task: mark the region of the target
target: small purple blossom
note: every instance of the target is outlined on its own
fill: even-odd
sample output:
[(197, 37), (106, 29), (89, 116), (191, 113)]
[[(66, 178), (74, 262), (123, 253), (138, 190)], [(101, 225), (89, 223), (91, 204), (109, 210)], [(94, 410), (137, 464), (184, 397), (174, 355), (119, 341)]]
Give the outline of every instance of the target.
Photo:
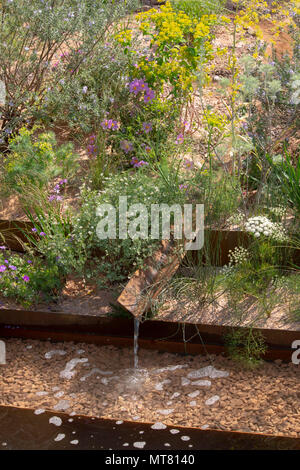
[(175, 142), (177, 144), (182, 144), (184, 141), (184, 135), (181, 133), (179, 134), (178, 135)]
[(155, 98), (155, 93), (152, 89), (148, 89), (144, 96), (144, 102), (147, 103), (151, 101)]
[(0, 272), (3, 272), (7, 269), (5, 265), (0, 265)]
[(110, 119), (106, 119), (100, 123), (101, 127), (105, 130), (107, 129), (111, 129), (112, 125), (112, 122), (114, 122)]
[(186, 191), (188, 189), (188, 185), (184, 184), (180, 184), (179, 187), (180, 190), (182, 191)]
[(32, 232), (37, 232), (37, 229), (36, 228), (32, 228)]
[(9, 265), (9, 268), (14, 271), (17, 270), (17, 267), (13, 265)]
[(26, 282), (29, 282), (30, 279), (29, 276), (25, 275), (21, 278)]
[(133, 145), (130, 141), (126, 140), (122, 140), (120, 143), (120, 147), (126, 154), (132, 151), (133, 149)]
[(135, 79), (133, 81), (129, 83), (129, 89), (130, 93), (134, 93), (136, 95), (140, 92), (142, 91), (142, 85), (144, 88), (146, 84), (145, 83), (143, 80)]
[(139, 161), (136, 165), (133, 166), (137, 167), (141, 167), (149, 164), (147, 163), (149, 162), (147, 162), (143, 160)]
[(42, 233), (41, 231), (39, 235), (42, 237), (46, 235), (46, 233), (42, 231)]
[(5, 250), (7, 248), (4, 246), (0, 246), (0, 247), (1, 250)]
[(136, 157), (133, 157), (131, 161), (131, 165), (133, 165), (133, 167), (138, 168), (143, 166), (148, 165), (148, 162), (147, 162), (143, 160), (139, 161)]
[(150, 133), (152, 130), (152, 124), (149, 122), (144, 122), (143, 125), (143, 129), (146, 134)]
[(194, 168), (194, 164), (192, 160), (190, 160), (186, 159), (183, 164), (185, 168), (186, 169), (190, 170)]

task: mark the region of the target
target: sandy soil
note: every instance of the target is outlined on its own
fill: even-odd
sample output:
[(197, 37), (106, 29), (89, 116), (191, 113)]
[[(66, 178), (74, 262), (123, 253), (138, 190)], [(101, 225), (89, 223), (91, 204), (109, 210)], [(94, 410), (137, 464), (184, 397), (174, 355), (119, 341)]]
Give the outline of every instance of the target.
[(230, 326), (253, 327), (267, 329), (278, 329), (294, 331), (300, 331), (300, 322), (293, 321), (287, 304), (276, 305), (268, 315), (260, 309), (256, 302), (250, 297), (239, 303), (239, 313), (235, 313), (228, 303), (228, 299), (225, 295), (221, 295), (218, 299), (212, 303), (201, 307), (201, 302), (196, 300), (191, 300), (187, 298), (179, 300), (174, 297), (168, 299), (163, 305), (158, 307), (155, 319), (160, 320), (173, 321), (177, 321), (189, 323), (199, 323), (210, 325)]
[[(56, 302), (41, 302), (33, 305), (25, 310), (43, 311), (47, 312), (51, 311), (76, 314), (85, 315), (105, 316), (110, 314), (112, 310), (111, 303), (114, 304), (120, 292), (121, 287), (117, 286), (107, 289), (98, 288), (94, 283), (84, 283), (83, 280), (78, 279), (74, 279), (70, 277), (67, 281), (65, 286), (59, 298)], [(3, 309), (24, 310), (24, 307), (10, 299), (6, 299), (0, 295), (0, 310)]]
[(141, 350), (139, 356), (139, 373), (133, 374), (133, 354), (132, 350), (83, 344), (46, 342), (10, 339), (6, 341), (7, 353), (7, 364), (0, 367), (0, 404), (34, 408), (38, 414), (46, 410), (65, 411), (71, 415), (79, 414), (123, 420), (127, 419), (149, 422), (161, 422), (173, 426), (180, 425), (251, 432), (259, 432), (300, 437), (299, 386), (299, 366), (280, 362), (266, 363), (257, 370), (245, 370), (228, 359), (220, 356), (202, 357), (191, 357)]

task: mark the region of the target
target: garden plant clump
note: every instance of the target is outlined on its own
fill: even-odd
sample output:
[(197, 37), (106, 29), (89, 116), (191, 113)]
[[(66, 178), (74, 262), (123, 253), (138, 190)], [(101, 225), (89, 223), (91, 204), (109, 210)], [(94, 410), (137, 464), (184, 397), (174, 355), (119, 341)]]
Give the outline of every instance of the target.
[[(212, 2), (208, 0), (169, 0), (145, 9), (137, 0), (72, 0), (48, 1), (6, 0), (1, 3), (0, 50), (0, 173), (1, 193), (0, 218), (8, 218), (9, 208), (31, 223), (30, 230), (23, 234), (23, 253), (11, 252), (5, 231), (1, 232), (0, 277), (1, 296), (34, 308), (40, 301), (57, 302), (71, 277), (86, 285), (91, 281), (103, 288), (118, 292), (139, 268), (143, 268), (161, 245), (161, 240), (144, 237), (142, 226), (151, 232), (152, 218), (138, 224), (139, 210), (127, 213), (127, 228), (136, 227), (135, 237), (120, 237), (119, 197), (127, 197), (128, 206), (144, 205), (150, 212), (151, 205), (204, 204), (205, 246), (194, 256), (188, 254), (181, 269), (156, 300), (151, 314), (159, 317), (166, 302), (193, 303), (202, 309), (221, 302), (233, 324), (240, 326), (247, 320), (248, 336), (231, 337), (229, 349), (235, 358), (240, 354), (246, 362), (257, 364), (264, 349), (262, 338), (255, 338), (251, 331), (258, 321), (271, 322), (276, 309), (291, 321), (299, 322), (299, 243), (300, 184), (299, 133), (300, 76), (299, 1), (232, 0)], [(217, 266), (223, 245), (220, 238), (211, 243), (207, 232), (233, 230), (244, 234), (230, 253), (225, 266)], [(116, 232), (114, 238), (98, 239), (97, 228), (101, 218), (98, 208), (103, 205), (116, 207)], [(245, 353), (238, 347), (242, 343), (248, 347)]]

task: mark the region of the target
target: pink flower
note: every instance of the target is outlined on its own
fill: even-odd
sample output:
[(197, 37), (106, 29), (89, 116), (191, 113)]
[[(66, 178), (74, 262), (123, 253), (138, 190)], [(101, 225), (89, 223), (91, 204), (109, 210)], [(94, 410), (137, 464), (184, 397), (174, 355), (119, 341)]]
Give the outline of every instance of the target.
[(29, 276), (25, 275), (24, 274), (23, 279), (25, 282), (29, 282), (30, 279)]
[(186, 159), (183, 164), (185, 168), (189, 170), (194, 168), (194, 164), (193, 161)]
[(178, 144), (182, 144), (184, 141), (184, 137), (182, 133), (181, 133), (177, 136), (176, 141), (175, 143)]

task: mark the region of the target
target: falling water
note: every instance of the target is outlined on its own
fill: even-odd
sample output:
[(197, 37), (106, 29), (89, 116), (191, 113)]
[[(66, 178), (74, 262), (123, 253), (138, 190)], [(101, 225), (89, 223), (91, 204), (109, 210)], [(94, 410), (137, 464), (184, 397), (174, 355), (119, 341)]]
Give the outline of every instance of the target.
[(138, 345), (139, 329), (140, 321), (136, 318), (134, 318), (134, 368), (137, 369), (138, 369)]

